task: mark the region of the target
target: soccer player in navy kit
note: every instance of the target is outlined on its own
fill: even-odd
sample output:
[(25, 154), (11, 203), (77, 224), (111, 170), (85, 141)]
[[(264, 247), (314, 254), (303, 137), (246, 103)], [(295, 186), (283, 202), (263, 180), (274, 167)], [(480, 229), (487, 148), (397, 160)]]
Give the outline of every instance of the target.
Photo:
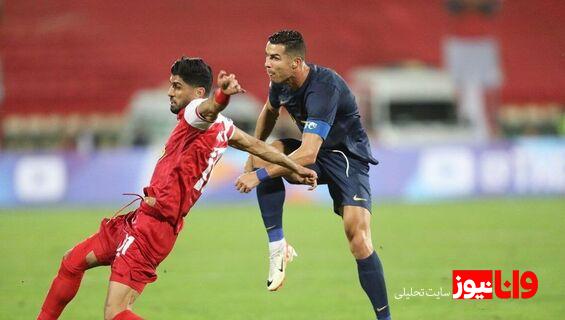
[[(382, 265), (372, 245), (370, 225), (371, 211), (371, 196), (369, 180), (369, 166), (379, 163), (372, 156), (367, 135), (361, 124), (359, 112), (353, 95), (344, 80), (334, 70), (305, 62), (305, 45), (301, 34), (293, 30), (282, 30), (270, 36), (267, 43), (265, 67), (270, 79), (269, 97), (257, 121), (255, 137), (263, 141), (269, 136), (276, 122), (281, 106), (287, 110), (302, 133), (302, 140), (286, 139), (276, 141), (271, 144), (288, 155), (299, 164), (311, 167), (318, 175), (318, 184), (327, 184), (332, 199), (335, 213), (342, 217), (350, 249), (357, 262), (360, 283), (372, 303), (378, 319), (390, 319), (390, 315)], [(240, 192), (248, 192), (255, 187), (262, 216), (269, 237), (270, 265), (267, 287), (271, 292), (280, 288), (284, 279), (287, 265), (297, 253), (285, 240), (282, 225), (282, 217), (285, 189), (282, 178), (294, 182), (290, 171), (280, 166), (269, 164), (251, 155), (245, 167), (246, 173), (239, 177), (236, 186)]]

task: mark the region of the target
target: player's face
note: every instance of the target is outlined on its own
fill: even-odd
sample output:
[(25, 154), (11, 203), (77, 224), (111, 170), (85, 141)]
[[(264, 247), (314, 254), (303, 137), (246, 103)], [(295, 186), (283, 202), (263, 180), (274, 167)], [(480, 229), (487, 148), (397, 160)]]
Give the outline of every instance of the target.
[(265, 54), (266, 58), (265, 63), (265, 67), (269, 77), (272, 82), (277, 83), (281, 83), (286, 81), (293, 76), (293, 71), (293, 57), (285, 53), (285, 49), (284, 45), (280, 44), (272, 44), (268, 42), (266, 47)]
[(170, 111), (175, 114), (177, 114), (193, 100), (202, 97), (204, 93), (204, 88), (200, 87), (194, 87), (184, 82), (182, 78), (178, 75), (171, 75), (169, 80), (170, 84), (168, 94), (170, 101)]

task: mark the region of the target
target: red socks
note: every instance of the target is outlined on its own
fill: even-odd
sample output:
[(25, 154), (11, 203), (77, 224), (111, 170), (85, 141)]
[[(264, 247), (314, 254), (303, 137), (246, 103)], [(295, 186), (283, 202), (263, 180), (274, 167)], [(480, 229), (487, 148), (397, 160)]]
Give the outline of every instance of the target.
[[(86, 257), (89, 252), (93, 251), (95, 237), (90, 237), (73, 248), (62, 262), (57, 275), (53, 281), (37, 320), (54, 320), (58, 319), (65, 307), (75, 296), (78, 291), (85, 271), (88, 267), (86, 261)], [(144, 320), (129, 310), (124, 310), (115, 316), (113, 320)]]
[(65, 260), (61, 265), (58, 274), (55, 278), (48, 293), (37, 320), (53, 320), (58, 318), (67, 304), (73, 299), (77, 292), (84, 274), (84, 270), (77, 272), (70, 271), (66, 266)]
[(58, 318), (66, 306), (75, 296), (80, 286), (81, 281), (85, 271), (88, 267), (86, 260), (87, 254), (93, 250), (93, 244), (94, 238), (90, 237), (77, 245), (69, 252), (63, 260), (57, 275), (53, 281), (37, 320), (54, 320)]
[(121, 312), (114, 317), (113, 320), (143, 320), (143, 319), (132, 312), (133, 311), (127, 310), (125, 310)]

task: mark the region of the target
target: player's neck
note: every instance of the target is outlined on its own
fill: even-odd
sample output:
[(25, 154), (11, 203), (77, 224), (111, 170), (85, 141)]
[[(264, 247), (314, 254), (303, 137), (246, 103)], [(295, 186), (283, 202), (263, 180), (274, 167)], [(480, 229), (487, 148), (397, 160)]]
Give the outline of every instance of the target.
[(295, 73), (293, 77), (289, 78), (288, 83), (288, 84), (293, 90), (297, 90), (298, 89), (303, 85), (306, 80), (308, 76), (310, 71), (310, 67), (305, 63), (303, 63)]

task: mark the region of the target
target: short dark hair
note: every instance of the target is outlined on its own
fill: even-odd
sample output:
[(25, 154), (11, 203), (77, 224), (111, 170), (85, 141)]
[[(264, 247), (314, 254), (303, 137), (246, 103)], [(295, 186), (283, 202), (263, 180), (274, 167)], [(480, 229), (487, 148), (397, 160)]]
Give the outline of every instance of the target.
[(192, 86), (197, 87), (204, 87), (206, 92), (205, 95), (208, 96), (210, 92), (212, 84), (212, 71), (211, 67), (204, 62), (201, 58), (191, 58), (186, 56), (182, 56), (181, 58), (175, 61), (171, 68), (171, 74), (180, 76), (184, 82)]
[(276, 32), (269, 36), (268, 41), (272, 44), (281, 44), (285, 46), (285, 52), (293, 54), (299, 56), (303, 59), (305, 59), (306, 51), (306, 46), (303, 37), (301, 33), (295, 30), (281, 30)]

